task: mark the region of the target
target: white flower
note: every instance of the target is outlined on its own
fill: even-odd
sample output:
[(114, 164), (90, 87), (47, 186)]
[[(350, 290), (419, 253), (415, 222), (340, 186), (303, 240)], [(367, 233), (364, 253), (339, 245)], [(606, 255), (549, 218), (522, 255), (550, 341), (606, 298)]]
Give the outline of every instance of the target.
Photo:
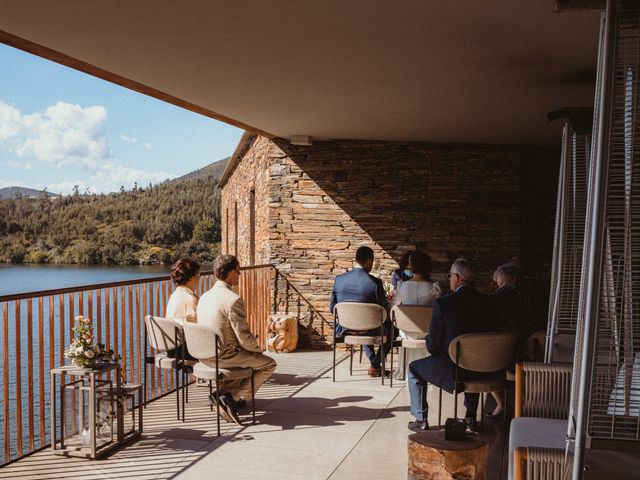
[(85, 357), (88, 358), (93, 358), (94, 356), (95, 355), (93, 350), (87, 350), (85, 353)]

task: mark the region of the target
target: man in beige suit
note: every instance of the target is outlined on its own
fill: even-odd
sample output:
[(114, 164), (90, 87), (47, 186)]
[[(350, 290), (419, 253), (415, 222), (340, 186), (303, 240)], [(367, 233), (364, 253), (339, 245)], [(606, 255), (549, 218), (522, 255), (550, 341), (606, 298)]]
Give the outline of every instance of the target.
[[(223, 368), (244, 367), (251, 367), (255, 370), (254, 383), (256, 391), (275, 371), (277, 362), (263, 353), (254, 336), (250, 333), (245, 312), (244, 302), (232, 288), (238, 284), (241, 273), (239, 263), (236, 257), (231, 255), (220, 255), (213, 264), (217, 280), (213, 287), (201, 296), (197, 308), (197, 320), (199, 324), (213, 328), (220, 337), (219, 366)], [(229, 418), (223, 414), (226, 419), (239, 423), (237, 409), (251, 397), (251, 379), (247, 378), (241, 380), (225, 381), (220, 388), (220, 410), (227, 413)], [(215, 359), (203, 360), (203, 363), (215, 367)], [(212, 401), (215, 403), (215, 394)]]

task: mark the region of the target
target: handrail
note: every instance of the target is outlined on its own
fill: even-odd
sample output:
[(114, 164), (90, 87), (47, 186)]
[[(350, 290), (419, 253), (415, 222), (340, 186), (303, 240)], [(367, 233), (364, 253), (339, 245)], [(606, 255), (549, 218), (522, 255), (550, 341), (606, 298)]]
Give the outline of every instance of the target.
[[(333, 333), (333, 326), (332, 322), (328, 321), (323, 314), (316, 309), (296, 287), (286, 275), (275, 266), (274, 267), (276, 274), (274, 296), (274, 314), (278, 307), (278, 304), (275, 300), (277, 293), (277, 280), (279, 275), (286, 281), (287, 288), (291, 287), (298, 296), (298, 298), (303, 300), (312, 313), (317, 315), (321, 320), (321, 335), (323, 339), (325, 338), (324, 329), (324, 325), (327, 324)], [(286, 313), (288, 313), (288, 291), (285, 295), (286, 299)], [(313, 316), (310, 321), (313, 322)]]
[[(0, 296), (0, 379), (3, 385), (2, 409), (4, 420), (0, 426), (0, 467), (19, 458), (46, 447), (49, 442), (49, 413), (45, 400), (50, 397), (48, 370), (65, 363), (64, 350), (73, 337), (74, 318), (80, 314), (93, 320), (95, 339), (122, 356), (122, 373), (127, 382), (139, 383), (146, 382), (150, 400), (174, 391), (174, 376), (152, 366), (149, 375), (142, 375), (144, 360), (150, 353), (143, 348), (144, 315), (164, 316), (168, 299), (174, 288), (168, 275)], [(245, 300), (245, 307), (250, 330), (259, 337), (260, 346), (266, 347), (267, 320), (271, 311), (272, 264), (241, 267), (245, 274), (241, 276), (238, 291)], [(65, 403), (71, 414), (66, 416), (68, 420), (67, 431), (71, 434), (82, 430), (78, 421), (79, 404), (72, 395)], [(199, 291), (204, 292), (214, 284), (215, 279), (212, 270), (201, 271)]]
[[(67, 287), (60, 289), (53, 289), (5, 295), (0, 296), (0, 302), (5, 302), (9, 301), (26, 299), (36, 297), (41, 297), (68, 293), (85, 291), (123, 286), (134, 285), (145, 283), (151, 283), (157, 281), (170, 280), (170, 275), (161, 275), (157, 276), (121, 281)], [(274, 266), (270, 264), (261, 264), (241, 267), (241, 271), (245, 271), (259, 269)], [(214, 270), (207, 270), (199, 272), (202, 275), (214, 275)]]

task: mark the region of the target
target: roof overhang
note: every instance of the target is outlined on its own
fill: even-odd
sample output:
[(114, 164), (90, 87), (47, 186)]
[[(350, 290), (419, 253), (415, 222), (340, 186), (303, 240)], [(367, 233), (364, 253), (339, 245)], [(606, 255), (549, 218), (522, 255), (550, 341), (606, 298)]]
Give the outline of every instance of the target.
[(568, 106), (592, 106), (600, 13), (594, 10), (554, 13), (554, 1), (507, 0), (446, 2), (431, 0), (392, 2), (385, 0), (356, 0), (311, 2), (285, 1), (136, 0), (80, 1), (3, 0), (0, 18), (0, 41), (259, 134), (288, 138), (294, 135), (307, 135), (316, 140), (347, 139), (518, 144), (559, 144), (559, 127), (546, 126), (546, 113)]

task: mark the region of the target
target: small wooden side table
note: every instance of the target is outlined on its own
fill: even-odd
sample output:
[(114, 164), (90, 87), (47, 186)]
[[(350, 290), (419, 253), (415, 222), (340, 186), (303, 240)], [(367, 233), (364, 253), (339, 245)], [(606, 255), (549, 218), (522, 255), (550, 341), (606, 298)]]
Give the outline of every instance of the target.
[(484, 480), (486, 476), (487, 463), (489, 451), (488, 443), (479, 436), (470, 436), (464, 441), (448, 441), (444, 439), (444, 430), (435, 430), (412, 434), (408, 436), (408, 480), (427, 479), (436, 480)]
[[(121, 445), (125, 441), (124, 426), (124, 402), (118, 401), (120, 396), (134, 393), (124, 390), (119, 372), (120, 364), (110, 364), (97, 368), (88, 368), (73, 366), (64, 366), (52, 369), (50, 373), (51, 437), (51, 447), (54, 454), (94, 459)], [(81, 434), (71, 439), (66, 434), (66, 419), (65, 392), (72, 389), (74, 395), (79, 395), (79, 422)], [(98, 402), (106, 402), (111, 416), (115, 412), (117, 427), (115, 439), (113, 433), (113, 418), (111, 418), (110, 438), (98, 444), (96, 418), (99, 412)], [(82, 443), (82, 430), (84, 429), (85, 393), (88, 397), (88, 424), (89, 438), (88, 445)], [(113, 381), (108, 379), (111, 371), (115, 372), (115, 387)], [(59, 391), (59, 411), (55, 391)], [(140, 435), (140, 430), (134, 436), (128, 435), (127, 440)], [(60, 434), (58, 437), (57, 424), (60, 419)], [(66, 376), (77, 378), (68, 382)], [(55, 385), (59, 376), (59, 387)], [(143, 423), (140, 417), (140, 428)], [(138, 393), (140, 387), (136, 385)]]

